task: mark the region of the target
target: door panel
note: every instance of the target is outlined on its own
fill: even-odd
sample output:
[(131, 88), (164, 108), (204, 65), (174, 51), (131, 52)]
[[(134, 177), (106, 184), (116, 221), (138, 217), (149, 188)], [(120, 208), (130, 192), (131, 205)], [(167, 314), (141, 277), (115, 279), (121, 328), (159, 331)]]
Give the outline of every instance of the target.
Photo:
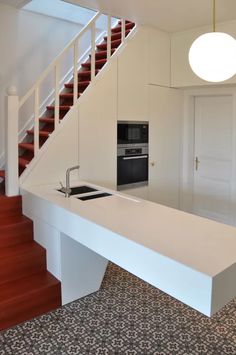
[(194, 184), (193, 209), (196, 214), (213, 219), (217, 220), (224, 223), (230, 223), (232, 217), (231, 206), (231, 191), (232, 169), (232, 131), (233, 127), (232, 122), (232, 96), (219, 96), (215, 97), (195, 97), (195, 157), (200, 161), (197, 168), (195, 160), (194, 173)]

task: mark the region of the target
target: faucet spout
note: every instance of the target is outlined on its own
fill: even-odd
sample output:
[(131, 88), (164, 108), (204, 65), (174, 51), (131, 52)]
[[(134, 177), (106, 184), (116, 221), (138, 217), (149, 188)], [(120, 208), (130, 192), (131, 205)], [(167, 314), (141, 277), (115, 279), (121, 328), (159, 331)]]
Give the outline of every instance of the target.
[(78, 165), (74, 166), (70, 168), (69, 167), (66, 171), (66, 185), (64, 193), (65, 191), (65, 197), (68, 197), (66, 198), (70, 197), (71, 193), (70, 182), (70, 172), (74, 170), (81, 168), (79, 167), (81, 166)]

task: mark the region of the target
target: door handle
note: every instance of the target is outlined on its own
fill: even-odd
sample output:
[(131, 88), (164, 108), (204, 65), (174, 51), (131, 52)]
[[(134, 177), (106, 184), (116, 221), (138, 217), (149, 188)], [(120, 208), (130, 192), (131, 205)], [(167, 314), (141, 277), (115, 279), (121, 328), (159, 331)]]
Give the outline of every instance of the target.
[(123, 157), (123, 160), (131, 160), (142, 159), (146, 159), (149, 157), (146, 155), (142, 155), (144, 156), (135, 156), (127, 157)]
[(196, 155), (195, 162), (195, 169), (197, 172), (199, 167), (200, 161)]

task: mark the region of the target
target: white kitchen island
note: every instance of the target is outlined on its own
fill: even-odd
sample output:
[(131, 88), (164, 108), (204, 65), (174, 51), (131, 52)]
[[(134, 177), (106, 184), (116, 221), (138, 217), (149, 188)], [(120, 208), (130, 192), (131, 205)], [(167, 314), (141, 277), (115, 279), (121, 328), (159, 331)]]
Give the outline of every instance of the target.
[(94, 292), (99, 289), (109, 260), (209, 317), (236, 296), (236, 228), (222, 224), (144, 200), (138, 199), (88, 183), (73, 181), (72, 186), (86, 185), (113, 194), (107, 197), (83, 201), (73, 196), (65, 198), (63, 193), (57, 191), (60, 185), (44, 185), (32, 187), (25, 187), (21, 189), (23, 197), (23, 213), (34, 221), (34, 231), (35, 239), (47, 249), (47, 262), (48, 270), (61, 280), (62, 288), (62, 300), (64, 304)]

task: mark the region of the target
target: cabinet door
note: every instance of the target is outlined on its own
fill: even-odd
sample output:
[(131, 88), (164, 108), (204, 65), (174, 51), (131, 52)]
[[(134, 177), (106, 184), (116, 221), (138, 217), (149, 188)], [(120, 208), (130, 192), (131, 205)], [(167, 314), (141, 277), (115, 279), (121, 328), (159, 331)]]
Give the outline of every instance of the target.
[(149, 86), (149, 159), (149, 185), (148, 196), (149, 200), (175, 208), (179, 208), (179, 191), (180, 169), (180, 150), (182, 118), (183, 96), (180, 90), (154, 86)]

